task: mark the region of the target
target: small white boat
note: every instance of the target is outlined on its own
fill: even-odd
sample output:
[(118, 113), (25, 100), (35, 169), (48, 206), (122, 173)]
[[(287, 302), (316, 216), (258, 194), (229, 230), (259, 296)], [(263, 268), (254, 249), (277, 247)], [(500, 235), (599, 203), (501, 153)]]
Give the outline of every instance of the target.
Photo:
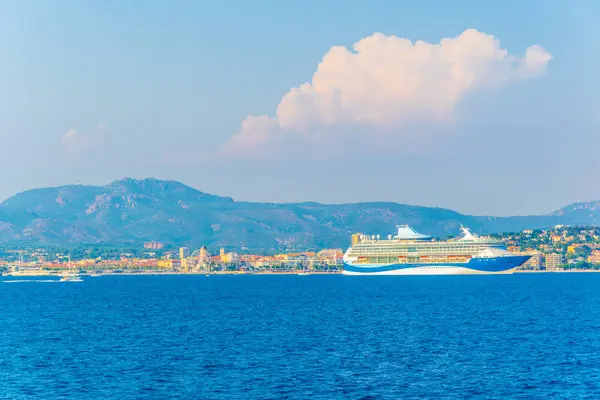
[(66, 275), (61, 277), (60, 282), (81, 282), (83, 281), (79, 275)]
[(300, 276), (306, 276), (311, 275), (310, 273), (306, 272), (301, 272), (297, 274)]
[(69, 272), (62, 276), (60, 280), (60, 282), (81, 282), (83, 281), (80, 276), (76, 273), (72, 273), (71, 259), (70, 252), (68, 258), (69, 271), (68, 269)]

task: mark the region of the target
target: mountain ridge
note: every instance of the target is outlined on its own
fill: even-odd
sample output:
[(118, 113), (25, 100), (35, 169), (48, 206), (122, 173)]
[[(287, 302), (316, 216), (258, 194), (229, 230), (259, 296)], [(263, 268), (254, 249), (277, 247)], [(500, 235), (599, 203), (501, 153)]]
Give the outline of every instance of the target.
[(56, 187), (38, 188), (20, 192), (0, 203), (0, 243), (56, 244), (65, 245), (77, 243), (94, 244), (121, 244), (138, 245), (145, 241), (155, 240), (176, 245), (199, 246), (203, 244), (225, 246), (242, 249), (271, 250), (310, 249), (347, 246), (351, 234), (358, 231), (371, 234), (391, 234), (395, 225), (406, 223), (425, 233), (440, 237), (456, 234), (461, 223), (482, 234), (530, 229), (548, 228), (557, 224), (574, 225), (596, 225), (600, 220), (600, 201), (573, 203), (546, 215), (502, 217), (468, 215), (440, 207), (415, 206), (386, 201), (337, 204), (324, 204), (310, 201), (295, 203), (267, 203), (240, 201), (227, 197), (206, 193), (177, 181), (148, 178), (143, 179), (123, 178), (103, 186), (83, 185), (65, 185)]

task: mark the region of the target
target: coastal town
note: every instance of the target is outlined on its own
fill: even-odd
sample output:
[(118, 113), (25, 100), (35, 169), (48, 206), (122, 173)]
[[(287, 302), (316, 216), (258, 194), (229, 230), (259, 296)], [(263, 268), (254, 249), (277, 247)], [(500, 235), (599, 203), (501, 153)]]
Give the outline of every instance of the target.
[(143, 251), (108, 249), (86, 249), (77, 256), (72, 253), (53, 253), (43, 248), (28, 250), (5, 250), (0, 252), (4, 257), (0, 258), (0, 271), (6, 275), (58, 275), (66, 273), (91, 274), (208, 274), (271, 273), (285, 274), (304, 273), (336, 273), (341, 272), (343, 249), (324, 249), (318, 252), (284, 253), (271, 255), (239, 254), (235, 251), (228, 251), (221, 246), (215, 254), (205, 246), (195, 250), (185, 247), (171, 249), (160, 242), (144, 242)]
[(518, 269), (522, 271), (546, 271), (550, 272), (571, 271), (589, 271), (600, 270), (600, 227), (586, 227), (558, 225), (551, 229), (541, 230), (526, 230), (517, 233), (497, 234), (490, 236), (505, 241), (508, 250), (517, 254), (530, 255), (530, 259)]
[[(344, 249), (336, 248), (313, 251), (273, 254), (245, 254), (222, 247), (210, 249), (205, 246), (195, 249), (184, 247), (173, 247), (157, 241), (150, 241), (137, 248), (113, 248), (83, 247), (67, 250), (43, 247), (28, 249), (0, 249), (0, 272), (5, 275), (60, 275), (68, 272), (82, 274), (238, 274), (273, 274), (340, 273), (343, 266), (342, 260)], [(600, 228), (556, 225), (553, 229), (539, 230), (526, 230), (514, 233), (494, 234), (490, 237), (505, 241), (508, 251), (532, 257), (519, 268), (518, 272), (600, 271)]]

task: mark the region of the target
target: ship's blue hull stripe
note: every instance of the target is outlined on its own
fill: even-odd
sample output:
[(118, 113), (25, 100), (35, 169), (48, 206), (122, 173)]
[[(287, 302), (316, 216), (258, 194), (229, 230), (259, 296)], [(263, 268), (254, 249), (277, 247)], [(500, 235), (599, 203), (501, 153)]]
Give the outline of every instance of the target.
[(531, 256), (504, 256), (506, 257), (483, 258), (474, 258), (466, 263), (436, 263), (426, 264), (422, 263), (418, 264), (392, 264), (372, 266), (368, 265), (353, 265), (344, 263), (344, 270), (351, 272), (359, 272), (368, 273), (383, 272), (413, 268), (434, 267), (461, 267), (477, 271), (490, 272), (500, 272), (509, 270), (520, 266), (528, 260)]

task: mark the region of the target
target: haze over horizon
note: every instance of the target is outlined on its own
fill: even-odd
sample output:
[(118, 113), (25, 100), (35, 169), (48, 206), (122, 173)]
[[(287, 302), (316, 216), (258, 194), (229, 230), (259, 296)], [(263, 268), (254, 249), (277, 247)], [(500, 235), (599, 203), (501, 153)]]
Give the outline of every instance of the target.
[(0, 199), (28, 189), (77, 183), (103, 185), (126, 176), (178, 180), (201, 191), (245, 201), (344, 203), (382, 201), (447, 208), (467, 214), (496, 216), (546, 214), (574, 202), (600, 199), (598, 146), (600, 122), (600, 4), (591, 1), (507, 2), (494, 5), (465, 0), (460, 8), (436, 2), (372, 1), (349, 7), (338, 1), (290, 1), (285, 8), (266, 0), (233, 5), (187, 1), (130, 3), (63, 0), (59, 2), (5, 1), (0, 18), (1, 90), (0, 147), (4, 149)]

